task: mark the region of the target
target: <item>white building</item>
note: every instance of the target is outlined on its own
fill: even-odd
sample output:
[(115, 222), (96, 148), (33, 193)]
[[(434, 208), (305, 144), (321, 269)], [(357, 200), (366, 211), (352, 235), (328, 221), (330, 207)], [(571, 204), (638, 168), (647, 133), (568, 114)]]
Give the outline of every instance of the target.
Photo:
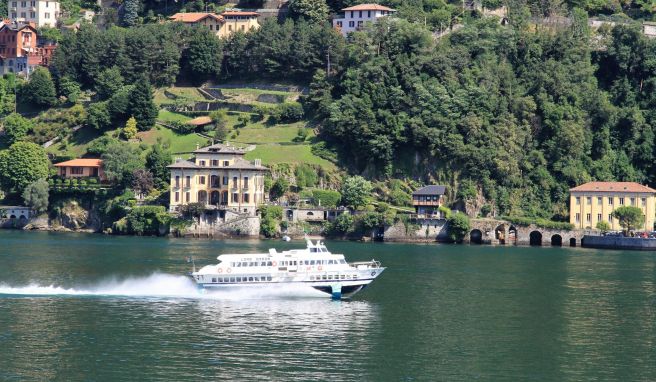
[(57, 20), (60, 15), (60, 4), (58, 1), (44, 0), (8, 0), (8, 11), (10, 19), (14, 21), (25, 22), (34, 22), (38, 28), (45, 26), (52, 27), (56, 27)]
[(337, 18), (333, 20), (333, 27), (337, 29), (345, 36), (349, 33), (362, 28), (368, 22), (374, 22), (381, 17), (386, 17), (396, 12), (396, 10), (377, 4), (362, 4), (342, 9), (344, 16), (343, 18)]

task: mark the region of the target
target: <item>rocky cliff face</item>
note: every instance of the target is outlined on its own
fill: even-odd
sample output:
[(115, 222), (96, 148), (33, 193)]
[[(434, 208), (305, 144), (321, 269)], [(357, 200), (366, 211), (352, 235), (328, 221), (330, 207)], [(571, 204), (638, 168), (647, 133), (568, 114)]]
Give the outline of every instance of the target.
[(31, 218), (27, 224), (21, 228), (25, 230), (77, 231), (92, 232), (96, 232), (100, 231), (101, 225), (97, 212), (93, 208), (89, 209), (82, 207), (76, 200), (66, 200), (52, 210), (53, 212), (49, 218), (46, 214)]

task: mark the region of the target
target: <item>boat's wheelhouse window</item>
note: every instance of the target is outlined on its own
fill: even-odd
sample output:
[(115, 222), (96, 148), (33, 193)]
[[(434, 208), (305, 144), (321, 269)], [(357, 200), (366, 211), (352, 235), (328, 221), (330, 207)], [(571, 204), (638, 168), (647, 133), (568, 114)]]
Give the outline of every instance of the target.
[(215, 283), (217, 282), (217, 279), (216, 278), (212, 278), (212, 282)]
[(340, 264), (344, 264), (347, 262), (345, 260), (341, 259), (340, 262)]
[(310, 265), (315, 265), (315, 260), (311, 260), (310, 263)]
[(331, 280), (333, 279), (333, 275), (328, 275), (328, 279)]
[(310, 280), (314, 280), (314, 276), (310, 276)]
[(233, 283), (235, 282), (235, 277), (230, 277), (230, 282)]
[(248, 266), (248, 262), (243, 262), (241, 263), (242, 265), (240, 266), (244, 267), (247, 267)]
[(323, 280), (326, 280), (327, 278), (326, 274), (325, 276), (324, 274), (322, 277)]
[(266, 261), (262, 261), (261, 263), (260, 261), (260, 266), (266, 266), (267, 264), (267, 262)]
[(252, 282), (254, 281), (253, 277), (249, 277), (249, 280), (247, 281)]
[(257, 266), (257, 263), (255, 262), (251, 262), (250, 261), (249, 266), (254, 267), (252, 266)]
[(272, 266), (272, 262), (270, 261), (268, 261), (267, 264), (267, 266)]
[(345, 279), (345, 275), (341, 275), (341, 279)]
[(316, 253), (318, 252), (317, 249), (318, 248), (310, 248), (310, 252), (312, 253)]
[(267, 281), (271, 281), (272, 279), (271, 275), (270, 277), (269, 275), (267, 278)]

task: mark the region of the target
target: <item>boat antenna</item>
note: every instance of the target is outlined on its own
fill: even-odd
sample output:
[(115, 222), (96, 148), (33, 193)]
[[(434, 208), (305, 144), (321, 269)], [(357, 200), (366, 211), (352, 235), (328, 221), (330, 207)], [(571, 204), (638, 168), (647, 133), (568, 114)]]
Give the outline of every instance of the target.
[(187, 259), (188, 264), (190, 261), (192, 264), (192, 272), (196, 273), (195, 263), (193, 257), (194, 256), (188, 256)]

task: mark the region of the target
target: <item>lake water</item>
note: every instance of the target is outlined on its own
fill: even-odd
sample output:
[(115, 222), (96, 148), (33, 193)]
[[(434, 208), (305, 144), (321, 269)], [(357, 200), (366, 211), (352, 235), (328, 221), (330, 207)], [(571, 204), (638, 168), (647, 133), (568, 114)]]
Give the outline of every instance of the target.
[(213, 241), (5, 231), (0, 230), (0, 381), (186, 381), (197, 380), (354, 381), (591, 381), (595, 380), (656, 381), (656, 253), (588, 250), (578, 248), (546, 248), (395, 244), (327, 243), (333, 252), (346, 254), (349, 260), (379, 259), (389, 269), (369, 287), (350, 301), (262, 297), (256, 295), (202, 296), (183, 275), (190, 269), (184, 258), (192, 254), (199, 265), (213, 263), (220, 252), (246, 252), (297, 247), (302, 242), (254, 241)]

